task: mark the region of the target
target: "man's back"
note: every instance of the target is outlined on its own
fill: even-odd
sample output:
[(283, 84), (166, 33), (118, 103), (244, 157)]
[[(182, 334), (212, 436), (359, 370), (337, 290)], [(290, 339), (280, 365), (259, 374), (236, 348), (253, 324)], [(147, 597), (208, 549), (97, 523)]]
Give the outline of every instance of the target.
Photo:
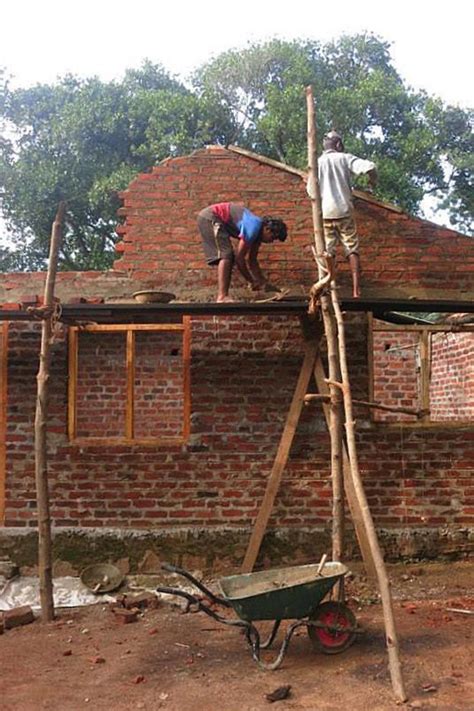
[(337, 219), (351, 214), (352, 208), (351, 174), (358, 175), (367, 173), (375, 168), (375, 163), (359, 158), (351, 154), (330, 149), (324, 151), (318, 161), (318, 169), (323, 215), (323, 219)]

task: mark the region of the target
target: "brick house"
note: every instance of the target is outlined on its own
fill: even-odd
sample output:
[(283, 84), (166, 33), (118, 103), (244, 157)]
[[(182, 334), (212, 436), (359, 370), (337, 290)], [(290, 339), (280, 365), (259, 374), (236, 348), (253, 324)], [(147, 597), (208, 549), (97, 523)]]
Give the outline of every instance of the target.
[[(117, 262), (105, 273), (60, 273), (56, 291), (67, 317), (68, 304), (81, 295), (85, 301), (81, 323), (65, 318), (57, 333), (52, 364), (49, 429), (49, 468), (51, 506), (57, 560), (126, 559), (126, 566), (145, 570), (150, 561), (171, 557), (185, 565), (237, 564), (241, 560), (273, 461), (302, 360), (303, 342), (299, 321), (308, 287), (314, 282), (311, 210), (301, 172), (237, 148), (209, 147), (182, 158), (169, 159), (134, 179), (123, 195)], [(386, 552), (392, 556), (461, 554), (474, 540), (474, 338), (472, 325), (418, 323), (394, 313), (382, 316), (362, 306), (345, 317), (353, 397), (431, 411), (420, 420), (412, 415), (357, 409), (358, 452), (368, 500)], [(14, 549), (22, 562), (33, 564), (36, 520), (33, 431), (40, 330), (37, 322), (23, 319), (18, 305), (43, 292), (44, 273), (0, 275), (3, 324), (0, 373), (0, 550)], [(474, 242), (466, 236), (403, 213), (397, 208), (356, 192), (356, 213), (362, 245), (363, 298), (375, 300), (450, 299), (462, 310), (474, 299)], [(258, 214), (274, 214), (286, 219), (290, 236), (286, 243), (261, 248), (261, 264), (271, 280), (301, 296), (301, 303), (287, 308), (220, 315), (218, 308), (193, 312), (191, 305), (213, 302), (216, 273), (205, 265), (195, 221), (199, 209), (215, 201), (243, 201)], [(320, 405), (310, 405), (303, 411), (261, 555), (273, 561), (313, 559), (327, 548), (330, 532), (331, 493), (329, 439)], [(133, 292), (147, 288), (170, 290), (186, 303), (179, 312), (126, 311)], [(340, 263), (338, 281), (343, 299), (350, 293), (350, 276), (345, 263)], [(105, 324), (90, 305), (101, 298), (112, 307)], [(249, 298), (234, 275), (234, 293)], [(349, 531), (348, 554), (356, 551)]]

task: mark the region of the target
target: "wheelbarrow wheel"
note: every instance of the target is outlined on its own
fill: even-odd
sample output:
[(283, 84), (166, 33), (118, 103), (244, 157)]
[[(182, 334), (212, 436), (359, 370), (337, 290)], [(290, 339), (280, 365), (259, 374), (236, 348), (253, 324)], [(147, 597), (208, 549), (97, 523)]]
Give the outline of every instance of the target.
[[(312, 643), (314, 650), (320, 652), (327, 654), (336, 654), (344, 651), (354, 642), (356, 635), (355, 631), (356, 627), (356, 619), (353, 613), (345, 604), (334, 601), (329, 601), (321, 604), (309, 619), (313, 622), (317, 622), (319, 626), (308, 625), (308, 634)], [(344, 629), (329, 629), (332, 627), (342, 628)]]

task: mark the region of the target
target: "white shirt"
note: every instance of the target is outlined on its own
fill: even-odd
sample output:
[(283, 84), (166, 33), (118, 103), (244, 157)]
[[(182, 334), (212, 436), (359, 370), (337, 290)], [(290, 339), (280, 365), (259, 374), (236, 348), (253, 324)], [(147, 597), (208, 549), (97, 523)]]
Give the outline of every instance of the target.
[[(364, 174), (375, 169), (375, 165), (372, 161), (361, 159), (351, 154), (326, 149), (318, 160), (318, 172), (322, 206), (323, 219), (336, 219), (350, 215), (352, 210), (351, 174), (357, 175)], [(314, 190), (309, 181), (307, 190), (310, 197), (314, 198)]]

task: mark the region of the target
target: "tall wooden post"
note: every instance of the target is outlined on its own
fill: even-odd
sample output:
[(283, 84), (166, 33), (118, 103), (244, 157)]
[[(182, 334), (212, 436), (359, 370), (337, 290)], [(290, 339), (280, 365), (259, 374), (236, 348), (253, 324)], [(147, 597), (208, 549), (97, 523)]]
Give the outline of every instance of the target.
[(38, 560), (40, 584), (41, 618), (43, 622), (54, 620), (54, 604), (53, 600), (51, 526), (50, 521), (47, 463), (47, 422), (50, 357), (50, 347), (52, 335), (52, 316), (54, 304), (54, 293), (58, 256), (61, 240), (62, 227), (65, 211), (65, 204), (60, 202), (52, 228), (48, 268), (46, 278), (44, 294), (44, 302), (45, 316), (42, 322), (42, 332), (39, 368), (37, 376), (37, 394), (35, 424), (35, 468), (38, 515)]
[(398, 701), (406, 701), (407, 697), (404, 688), (399, 652), (399, 647), (394, 618), (390, 585), (372, 517), (370, 512), (359, 469), (355, 438), (355, 431), (352, 407), (352, 401), (346, 356), (344, 323), (336, 291), (332, 288), (331, 293), (337, 324), (338, 338), (342, 383), (337, 384), (342, 390), (344, 405), (347, 448), (353, 484), (370, 545), (375, 566), (382, 603), (390, 673), (393, 690)]
[[(404, 688), (399, 657), (399, 648), (393, 614), (393, 608), (388, 578), (379, 544), (360, 476), (355, 440), (355, 433), (352, 409), (352, 399), (347, 365), (344, 324), (338, 300), (335, 284), (331, 283), (331, 302), (338, 330), (334, 333), (334, 322), (331, 318), (331, 330), (327, 335), (329, 352), (329, 337), (333, 338), (333, 345), (337, 348), (339, 357), (338, 362), (341, 378), (331, 377), (331, 369), (328, 381), (332, 391), (335, 387), (342, 391), (344, 405), (347, 451), (356, 505), (369, 544), (371, 557), (376, 571), (382, 602), (390, 671), (393, 689), (398, 701), (405, 701), (407, 697)], [(320, 204), (319, 185), (315, 173), (317, 165), (317, 157), (309, 160), (309, 171), (317, 198), (313, 201), (313, 216), (317, 241), (317, 252), (321, 253), (320, 245), (324, 246), (321, 232), (322, 218)], [(307, 99), (308, 125), (308, 156), (316, 156), (316, 143), (314, 105), (311, 87), (306, 89)], [(333, 445), (333, 434), (334, 422), (330, 421), (331, 445)], [(329, 297), (321, 297), (324, 318), (323, 298)]]
[[(338, 387), (330, 386), (329, 430), (331, 443), (331, 474), (333, 494), (332, 529), (332, 560), (340, 561), (343, 554), (344, 536), (344, 498), (342, 456), (342, 430), (341, 397)], [(308, 149), (308, 169), (309, 179), (314, 189), (314, 194), (311, 198), (314, 230), (315, 248), (315, 253), (318, 269), (318, 275), (321, 280), (325, 276), (322, 262), (325, 251), (325, 246), (321, 199), (318, 180), (317, 147), (317, 140), (315, 114), (313, 95), (311, 86), (306, 88), (307, 103)], [(333, 381), (338, 381), (340, 372), (338, 361), (339, 357), (336, 344), (336, 331), (334, 318), (330, 305), (330, 298), (323, 293), (320, 298), (321, 307), (327, 343), (329, 379)]]

